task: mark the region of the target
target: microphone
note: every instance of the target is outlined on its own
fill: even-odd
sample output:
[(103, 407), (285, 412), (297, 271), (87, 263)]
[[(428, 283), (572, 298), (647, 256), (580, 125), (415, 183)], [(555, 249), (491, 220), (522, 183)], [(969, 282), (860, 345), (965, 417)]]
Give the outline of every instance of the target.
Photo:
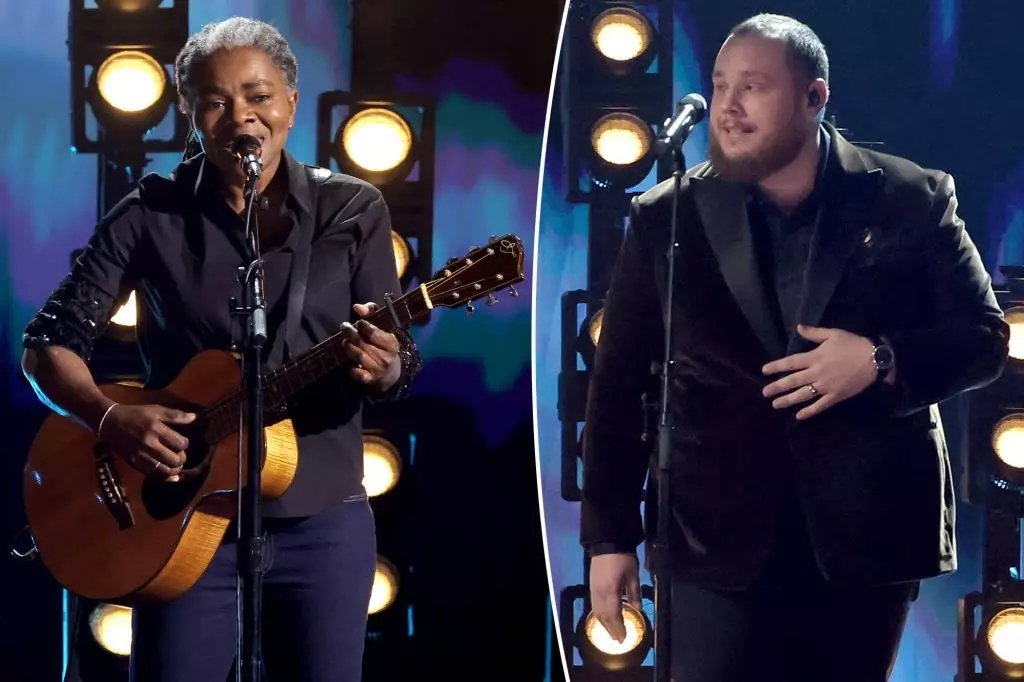
[(230, 149), (232, 153), (240, 162), (248, 178), (253, 180), (259, 178), (262, 170), (262, 161), (260, 157), (261, 147), (261, 143), (256, 137), (246, 134), (238, 136), (232, 143)]
[(671, 148), (676, 148), (684, 142), (697, 124), (702, 121), (706, 113), (707, 105), (705, 98), (697, 93), (691, 93), (682, 98), (677, 105), (676, 112), (672, 117), (666, 119), (661, 132), (655, 142), (655, 150), (659, 155)]

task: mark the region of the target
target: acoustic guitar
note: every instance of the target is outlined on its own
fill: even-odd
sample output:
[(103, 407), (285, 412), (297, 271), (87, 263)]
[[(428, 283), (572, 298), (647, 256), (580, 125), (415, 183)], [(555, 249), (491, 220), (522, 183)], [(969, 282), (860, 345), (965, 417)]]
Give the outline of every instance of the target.
[[(109, 398), (123, 404), (157, 404), (198, 413), (195, 421), (179, 430), (190, 439), (181, 481), (163, 482), (136, 471), (78, 423), (55, 413), (48, 416), (33, 441), (24, 472), (23, 489), (27, 520), (41, 560), (57, 581), (69, 591), (85, 598), (130, 606), (143, 601), (170, 601), (191, 588), (206, 570), (236, 511), (238, 487), (238, 440), (246, 441), (238, 426), (244, 398), (239, 360), (228, 351), (208, 350), (197, 354), (165, 389), (149, 390), (118, 384), (100, 386)], [(432, 279), (368, 316), (370, 322), (388, 332), (403, 328), (435, 307), (474, 309), (471, 302), (486, 295), (493, 303), (493, 292), (511, 286), (524, 279), (522, 242), (516, 235), (506, 235), (449, 262)], [(298, 465), (297, 438), (286, 409), (290, 396), (350, 362), (344, 352), (341, 331), (265, 377), (266, 435), (260, 494), (273, 500), (289, 488)]]

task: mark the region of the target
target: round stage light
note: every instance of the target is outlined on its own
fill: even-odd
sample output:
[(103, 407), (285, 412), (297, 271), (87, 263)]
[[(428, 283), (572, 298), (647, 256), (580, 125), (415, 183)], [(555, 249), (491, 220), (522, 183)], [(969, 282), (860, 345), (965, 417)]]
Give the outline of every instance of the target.
[(136, 294), (132, 290), (125, 304), (123, 305), (115, 312), (110, 321), (114, 324), (125, 327), (135, 327), (137, 319)]
[(392, 563), (378, 554), (376, 568), (370, 598), (368, 613), (372, 615), (380, 612), (392, 605), (396, 598), (399, 587), (399, 579), (397, 570)]
[(104, 10), (114, 10), (118, 11), (131, 12), (155, 9), (161, 4), (162, 0), (95, 0), (97, 7)]
[(385, 172), (393, 169), (402, 163), (408, 156), (412, 147), (413, 137), (411, 128), (402, 116), (391, 110), (380, 108), (373, 108), (363, 110), (353, 115), (345, 124), (342, 134), (342, 146), (348, 157), (359, 167), (372, 172)]
[(603, 318), (603, 308), (597, 311), (591, 318), (589, 325), (589, 334), (591, 341), (595, 347), (598, 345), (602, 328)]
[(594, 46), (601, 55), (610, 60), (618, 62), (625, 62), (635, 59), (644, 53), (652, 43), (653, 31), (650, 23), (644, 15), (634, 9), (625, 7), (616, 7), (604, 11), (595, 18), (591, 28), (591, 39)]
[(614, 166), (627, 166), (639, 162), (649, 151), (653, 141), (653, 135), (649, 125), (635, 115), (624, 113), (611, 113), (603, 116), (596, 122), (591, 131), (591, 142), (594, 150), (601, 160)]
[(643, 618), (634, 608), (627, 606), (623, 608), (623, 613), (626, 635), (622, 642), (616, 642), (592, 612), (588, 615), (584, 630), (585, 635), (590, 642), (600, 652), (613, 656), (621, 656), (637, 649), (643, 641), (645, 632), (645, 623)]
[(1009, 352), (1009, 357), (1019, 360), (1024, 360), (1024, 307), (1016, 306), (1006, 311), (1005, 316), (1005, 320), (1010, 327)]
[(992, 441), (992, 446), (997, 456), (1004, 464), (1015, 469), (1024, 469), (1024, 413), (1018, 413), (1009, 415), (999, 420), (993, 430)]
[(167, 82), (167, 76), (162, 66), (151, 56), (143, 52), (130, 50), (116, 53), (104, 60), (97, 71), (96, 82), (101, 97), (114, 109), (128, 113), (140, 112), (150, 108), (158, 101), (164, 92)]
[(989, 648), (996, 657), (1006, 664), (1024, 664), (1024, 608), (1012, 607), (1001, 611), (992, 618), (986, 629), (986, 636)]
[(364, 473), (363, 484), (368, 496), (375, 497), (391, 490), (396, 485), (401, 472), (401, 461), (399, 453), (396, 447), (386, 439), (373, 435), (364, 435), (363, 440)]
[(129, 656), (131, 652), (132, 636), (132, 610), (127, 607), (111, 604), (99, 604), (91, 613), (89, 619), (89, 626), (94, 638), (104, 649), (118, 656)]
[(397, 273), (400, 279), (405, 273), (411, 259), (411, 249), (406, 239), (392, 229), (391, 234), (392, 245), (395, 257)]
[(615, 641), (591, 611), (579, 623), (576, 634), (576, 642), (585, 664), (598, 666), (607, 670), (621, 671), (641, 665), (651, 648), (653, 640), (649, 622), (643, 612), (627, 603), (623, 603), (623, 619), (626, 631), (626, 635), (622, 642)]

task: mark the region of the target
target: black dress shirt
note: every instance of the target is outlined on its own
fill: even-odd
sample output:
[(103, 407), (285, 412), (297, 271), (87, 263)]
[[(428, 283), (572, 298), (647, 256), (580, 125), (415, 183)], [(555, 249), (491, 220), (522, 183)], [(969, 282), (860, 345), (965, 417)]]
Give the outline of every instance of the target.
[(825, 129), (821, 126), (819, 164), (813, 191), (788, 215), (772, 203), (755, 186), (750, 189), (748, 195), (748, 213), (762, 279), (769, 300), (775, 304), (772, 312), (784, 348), (796, 332), (797, 318), (803, 295), (806, 270), (814, 228), (821, 216), (829, 174), (830, 137)]
[[(229, 298), (244, 298), (235, 271), (248, 261), (243, 222), (218, 192), (217, 169), (200, 155), (180, 164), (168, 179), (151, 173), (101, 220), (90, 242), (72, 270), (25, 329), (25, 347), (53, 344), (65, 346), (88, 361), (95, 342), (107, 326), (115, 302), (134, 289), (138, 303), (136, 333), (146, 372), (146, 388), (166, 386), (200, 350), (229, 350), (242, 338), (229, 312)], [(265, 370), (272, 370), (336, 332), (343, 320), (355, 321), (352, 303), (381, 302), (386, 293), (400, 294), (391, 241), (389, 211), (379, 191), (361, 180), (298, 163), (285, 151), (278, 171), (287, 181), (287, 196), (279, 208), (290, 227), (286, 240), (274, 249), (263, 248), (268, 337), (264, 350)], [(294, 482), (284, 496), (263, 506), (267, 517), (311, 516), (330, 504), (363, 495), (362, 406), (364, 398), (389, 400), (403, 397), (419, 368), (420, 358), (411, 337), (400, 332), (402, 377), (384, 396), (371, 396), (342, 369), (304, 390), (288, 410), (299, 440), (299, 465)], [(284, 333), (290, 300), (301, 287), (292, 264), (308, 261), (308, 278), (291, 348)]]

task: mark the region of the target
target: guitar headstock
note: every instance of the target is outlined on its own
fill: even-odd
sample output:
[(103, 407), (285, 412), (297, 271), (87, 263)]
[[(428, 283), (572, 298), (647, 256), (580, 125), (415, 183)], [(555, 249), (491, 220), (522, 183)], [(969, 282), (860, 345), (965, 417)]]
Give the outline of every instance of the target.
[(488, 296), (488, 305), (497, 301), (492, 292), (509, 287), (512, 296), (520, 295), (513, 285), (523, 280), (524, 252), (520, 238), (513, 234), (495, 237), (485, 246), (473, 249), (461, 258), (452, 258), (425, 283), (432, 305), (453, 308), (467, 305), (467, 312), (472, 313), (474, 309), (472, 302), (484, 296)]

